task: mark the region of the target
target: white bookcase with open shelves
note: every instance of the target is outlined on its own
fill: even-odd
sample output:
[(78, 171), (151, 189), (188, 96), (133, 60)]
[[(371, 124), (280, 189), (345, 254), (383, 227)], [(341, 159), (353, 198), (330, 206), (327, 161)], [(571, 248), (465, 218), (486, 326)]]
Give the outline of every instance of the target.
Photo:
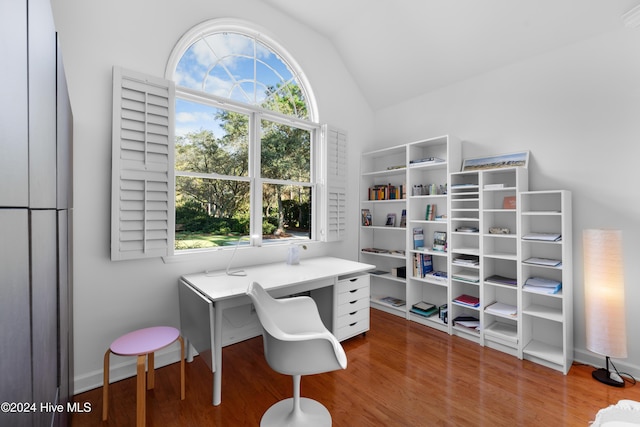
[[(450, 234), (448, 205), (449, 191), (449, 176), (453, 169), (457, 170), (461, 162), (460, 142), (449, 135), (408, 144), (407, 192), (408, 196), (407, 243), (407, 313), (408, 319), (448, 332), (450, 326), (437, 314), (426, 316), (411, 311), (412, 306), (417, 303), (425, 302), (440, 308), (449, 302), (449, 238)], [(425, 272), (425, 265), (431, 270)]]
[[(522, 278), (522, 358), (556, 369), (566, 374), (569, 370), (573, 361), (573, 299), (571, 205), (571, 193), (565, 189), (555, 191), (531, 191), (518, 194), (521, 207), (520, 222), (520, 240), (522, 259), (520, 274)], [(546, 287), (532, 287), (540, 278)]]
[[(361, 223), (359, 236), (360, 260), (377, 266), (371, 277), (371, 307), (376, 308), (501, 351), (567, 373), (571, 365), (573, 354), (571, 232), (571, 193), (564, 190), (528, 191), (528, 169), (520, 167), (475, 170), (458, 172), (461, 163), (460, 142), (448, 135), (364, 153), (361, 165)], [(424, 316), (413, 312), (411, 307), (421, 301), (446, 309), (446, 320), (438, 314)], [(553, 293), (533, 286), (540, 281), (560, 284), (561, 290)]]
[(406, 190), (407, 151), (406, 144), (363, 154), (361, 161), (361, 215), (359, 239), (360, 259), (377, 267), (376, 271), (371, 276), (371, 302), (373, 307), (401, 316), (405, 316), (406, 306), (406, 279), (397, 273), (398, 269), (406, 266), (406, 224), (402, 218), (407, 209)]

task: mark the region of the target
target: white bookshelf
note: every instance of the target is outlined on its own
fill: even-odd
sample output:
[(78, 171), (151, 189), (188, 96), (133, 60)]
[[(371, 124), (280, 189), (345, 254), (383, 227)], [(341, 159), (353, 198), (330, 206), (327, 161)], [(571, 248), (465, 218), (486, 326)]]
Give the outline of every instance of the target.
[[(522, 341), (521, 350), (522, 358), (536, 362), (567, 374), (573, 361), (573, 301), (571, 205), (571, 192), (564, 190), (556, 191), (534, 191), (519, 193), (519, 203), (521, 207), (519, 219), (521, 254), (520, 273), (523, 285), (531, 277), (540, 277), (554, 280), (562, 283), (561, 291), (554, 294), (544, 294), (528, 291), (526, 287), (522, 287)], [(550, 233), (560, 235), (562, 239), (555, 241), (545, 241), (524, 239), (532, 233)], [(560, 264), (556, 266), (545, 266), (528, 264), (526, 260), (532, 257), (558, 260)]]

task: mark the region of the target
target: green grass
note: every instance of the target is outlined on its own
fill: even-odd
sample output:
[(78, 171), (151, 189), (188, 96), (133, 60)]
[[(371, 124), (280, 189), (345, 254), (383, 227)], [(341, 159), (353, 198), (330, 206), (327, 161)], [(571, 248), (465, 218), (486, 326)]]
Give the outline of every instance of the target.
[(175, 249), (180, 250), (202, 248), (207, 248), (232, 245), (236, 243), (239, 237), (238, 235), (219, 235), (191, 232), (176, 232), (175, 237)]

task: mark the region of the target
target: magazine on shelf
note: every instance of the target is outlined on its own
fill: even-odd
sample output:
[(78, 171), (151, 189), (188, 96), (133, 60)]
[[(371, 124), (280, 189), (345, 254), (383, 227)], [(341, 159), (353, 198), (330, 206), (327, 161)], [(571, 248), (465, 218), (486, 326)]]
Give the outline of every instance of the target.
[(447, 233), (443, 231), (435, 231), (434, 234), (433, 246), (433, 250), (442, 252), (446, 252), (447, 248)]
[(405, 305), (406, 303), (405, 301), (399, 298), (391, 297), (392, 296), (387, 296), (380, 299), (381, 302), (388, 304), (394, 307), (399, 307)]
[(495, 302), (485, 307), (485, 312), (502, 316), (513, 317), (514, 319), (517, 315), (517, 307), (513, 305), (508, 304), (499, 302)]
[(413, 228), (413, 238), (414, 250), (423, 250), (424, 248), (424, 236), (423, 229), (419, 227), (415, 227), (417, 228)]
[(460, 304), (472, 307), (478, 307), (480, 303), (479, 298), (477, 297), (465, 294), (462, 294), (455, 298), (453, 301), (459, 304)]
[(517, 285), (517, 280), (514, 278), (507, 277), (499, 275), (492, 275), (486, 278), (485, 277), (485, 282), (488, 282), (500, 284), (504, 285), (515, 286)]
[(556, 267), (561, 266), (562, 262), (560, 260), (545, 258), (535, 257), (531, 257), (523, 262), (529, 264), (538, 265), (552, 267)]
[(529, 233), (523, 236), (524, 241), (525, 240), (548, 241), (552, 242), (561, 241), (562, 237), (560, 233), (548, 233), (532, 232), (534, 233)]
[(362, 226), (371, 226), (372, 224), (372, 218), (371, 211), (368, 209), (362, 209)]

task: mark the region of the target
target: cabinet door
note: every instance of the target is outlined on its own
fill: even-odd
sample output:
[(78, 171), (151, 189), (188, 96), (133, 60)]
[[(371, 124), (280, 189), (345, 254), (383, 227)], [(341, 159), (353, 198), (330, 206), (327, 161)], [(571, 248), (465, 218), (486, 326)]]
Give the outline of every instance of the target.
[[(26, 209), (0, 209), (0, 233), (3, 243), (0, 247), (0, 326), (0, 374), (0, 402), (32, 402), (31, 379), (30, 306), (29, 283), (28, 213)], [(31, 414), (9, 413), (1, 412), (0, 417), (0, 426), (31, 426)]]
[(0, 85), (0, 153), (0, 206), (23, 207), (28, 206), (28, 131), (27, 36), (27, 9), (26, 0), (0, 1), (0, 56), (3, 60), (4, 65), (1, 73), (4, 84)]
[[(31, 212), (31, 289), (33, 384), (33, 401), (39, 406), (41, 402), (55, 402), (58, 383), (58, 351), (57, 328), (58, 324), (57, 259), (57, 216), (55, 210), (37, 210)], [(40, 421), (34, 425), (50, 425), (51, 413), (42, 412), (36, 414)]]
[(28, 16), (29, 22), (28, 44), (29, 106), (29, 208), (56, 208), (56, 161), (57, 157), (56, 148), (56, 34), (49, 0), (29, 0)]

